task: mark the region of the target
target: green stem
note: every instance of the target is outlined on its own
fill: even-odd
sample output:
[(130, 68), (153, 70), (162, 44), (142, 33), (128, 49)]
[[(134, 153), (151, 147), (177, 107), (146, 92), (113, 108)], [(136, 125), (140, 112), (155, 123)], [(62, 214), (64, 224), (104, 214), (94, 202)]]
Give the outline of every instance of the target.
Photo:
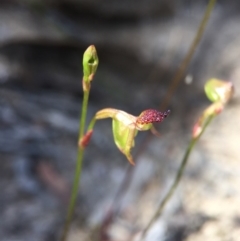
[(153, 224), (161, 215), (164, 208), (172, 196), (176, 189), (181, 179), (191, 152), (193, 148), (207, 127), (214, 117), (216, 115), (212, 115), (208, 117), (208, 118), (205, 122), (201, 133), (198, 137), (194, 138), (192, 138), (185, 153), (180, 166), (177, 173), (173, 183), (169, 190), (165, 196), (160, 203), (157, 210), (152, 218), (148, 224), (143, 231), (141, 237), (142, 241), (144, 239), (148, 231)]
[[(75, 208), (78, 191), (79, 184), (80, 180), (82, 167), (82, 163), (84, 151), (84, 147), (79, 146), (81, 147), (78, 147), (77, 159), (75, 173), (73, 184), (70, 201), (68, 207), (67, 216), (62, 235), (60, 240), (62, 241), (66, 241), (72, 219), (73, 213)], [(81, 140), (84, 134), (85, 125), (87, 112), (88, 102), (90, 90), (90, 87), (89, 90), (85, 90), (84, 93), (83, 101), (82, 106), (82, 110), (80, 122), (79, 135), (79, 140)]]
[(88, 131), (93, 130), (96, 120), (95, 116), (94, 116), (89, 124), (87, 131), (88, 129)]
[(82, 108), (81, 118), (80, 123), (79, 138), (80, 140), (83, 137), (84, 133), (85, 124), (86, 120), (87, 112), (88, 102), (90, 90), (90, 87), (89, 90), (85, 90), (84, 93)]

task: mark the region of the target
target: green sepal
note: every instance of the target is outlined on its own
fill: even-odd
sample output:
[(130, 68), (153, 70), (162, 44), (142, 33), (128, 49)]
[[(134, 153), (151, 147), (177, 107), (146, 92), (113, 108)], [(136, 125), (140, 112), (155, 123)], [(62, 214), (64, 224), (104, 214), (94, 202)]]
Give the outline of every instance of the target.
[(125, 125), (125, 124), (121, 122), (116, 119), (113, 119), (112, 126), (113, 134), (115, 143), (119, 149), (127, 158), (132, 165), (134, 165), (134, 162), (131, 153), (131, 149), (134, 147), (135, 143), (134, 139), (137, 134), (137, 132), (135, 124), (133, 123), (129, 125)]

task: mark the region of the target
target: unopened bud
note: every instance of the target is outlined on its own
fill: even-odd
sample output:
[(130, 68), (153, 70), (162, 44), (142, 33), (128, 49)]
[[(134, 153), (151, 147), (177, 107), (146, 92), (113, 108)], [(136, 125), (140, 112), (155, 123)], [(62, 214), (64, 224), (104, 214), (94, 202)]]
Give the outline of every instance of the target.
[(98, 65), (98, 58), (96, 49), (94, 45), (90, 45), (84, 53), (83, 58), (83, 77), (84, 81), (91, 82), (96, 72)]
[(205, 92), (209, 100), (213, 102), (218, 102), (227, 103), (231, 98), (233, 94), (234, 89), (233, 88), (233, 84), (230, 82), (228, 82), (216, 79), (210, 79), (205, 85), (204, 90), (205, 88)]

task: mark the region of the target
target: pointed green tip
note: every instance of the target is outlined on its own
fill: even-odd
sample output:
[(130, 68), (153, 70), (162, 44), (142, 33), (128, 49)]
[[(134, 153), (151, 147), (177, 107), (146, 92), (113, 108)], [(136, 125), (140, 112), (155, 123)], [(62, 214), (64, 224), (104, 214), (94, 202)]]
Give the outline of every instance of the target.
[(85, 81), (90, 82), (93, 78), (96, 72), (98, 65), (99, 62), (96, 49), (94, 45), (90, 45), (86, 50), (84, 53), (83, 58), (83, 77)]

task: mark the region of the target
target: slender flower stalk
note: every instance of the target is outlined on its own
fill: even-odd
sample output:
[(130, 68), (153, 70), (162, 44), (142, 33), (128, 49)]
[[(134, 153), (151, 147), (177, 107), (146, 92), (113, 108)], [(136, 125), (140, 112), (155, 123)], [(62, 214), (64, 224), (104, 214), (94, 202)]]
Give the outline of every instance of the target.
[(87, 113), (89, 95), (91, 86), (91, 82), (96, 72), (98, 64), (98, 60), (97, 53), (95, 47), (91, 44), (85, 52), (83, 56), (83, 78), (82, 82), (83, 90), (83, 98), (81, 115), (79, 127), (79, 142), (77, 155), (77, 159), (75, 173), (72, 190), (70, 200), (68, 207), (67, 215), (66, 220), (61, 238), (61, 241), (66, 241), (75, 207), (81, 175), (82, 165), (84, 150), (86, 146), (82, 140), (84, 136), (84, 132)]
[(157, 210), (154, 215), (149, 222), (145, 228), (142, 232), (141, 239), (142, 240), (144, 239), (148, 231), (151, 227), (157, 220), (161, 215), (166, 205), (174, 193), (180, 182), (183, 174), (190, 155), (195, 145), (206, 128), (210, 123), (214, 117), (216, 115), (210, 115), (204, 124), (203, 128), (200, 135), (198, 135), (195, 139), (193, 136), (186, 150), (177, 173), (175, 177), (174, 181), (171, 186), (169, 190), (158, 206)]
[(169, 190), (160, 203), (155, 213), (143, 231), (141, 235), (140, 240), (144, 239), (148, 231), (155, 222), (161, 215), (166, 205), (174, 193), (180, 182), (190, 155), (195, 145), (207, 127), (210, 123), (217, 115), (221, 113), (225, 106), (229, 101), (232, 98), (234, 89), (232, 83), (216, 79), (211, 79), (206, 82), (204, 89), (207, 97), (213, 103), (205, 109), (200, 117), (195, 124), (192, 131), (192, 137), (190, 142), (186, 150), (177, 173), (173, 182)]

